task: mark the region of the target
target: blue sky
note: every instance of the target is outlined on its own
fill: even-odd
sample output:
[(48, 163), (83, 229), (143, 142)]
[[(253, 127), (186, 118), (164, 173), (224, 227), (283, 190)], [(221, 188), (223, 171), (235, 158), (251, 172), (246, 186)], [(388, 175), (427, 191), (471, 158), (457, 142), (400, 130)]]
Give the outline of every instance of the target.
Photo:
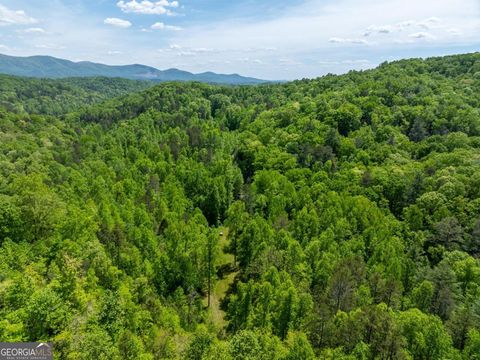
[(0, 53), (19, 56), (50, 55), (77, 61), (86, 60), (111, 64), (141, 63), (163, 69), (175, 67), (194, 72), (212, 71), (224, 73), (235, 73), (267, 79), (291, 79), (319, 76), (328, 73), (342, 73), (352, 69), (364, 69), (373, 67), (386, 60), (480, 51), (480, 0), (235, 0), (96, 0), (0, 0)]

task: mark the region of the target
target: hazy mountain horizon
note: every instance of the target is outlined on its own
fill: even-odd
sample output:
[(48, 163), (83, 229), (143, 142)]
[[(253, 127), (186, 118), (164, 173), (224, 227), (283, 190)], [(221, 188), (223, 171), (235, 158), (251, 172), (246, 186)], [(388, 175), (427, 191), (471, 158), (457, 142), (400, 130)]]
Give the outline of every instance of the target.
[(258, 84), (268, 82), (265, 80), (243, 76), (236, 73), (230, 74), (219, 74), (211, 71), (199, 73), (193, 73), (175, 68), (170, 68), (163, 70), (158, 69), (154, 67), (141, 64), (117, 65), (111, 65), (89, 61), (81, 61), (77, 62), (46, 55), (38, 55), (26, 57), (22, 57), (0, 54), (0, 73), (10, 75), (40, 78), (90, 77), (95, 76), (116, 77), (137, 80), (146, 80), (162, 82), (165, 81), (196, 81), (210, 83), (237, 85)]

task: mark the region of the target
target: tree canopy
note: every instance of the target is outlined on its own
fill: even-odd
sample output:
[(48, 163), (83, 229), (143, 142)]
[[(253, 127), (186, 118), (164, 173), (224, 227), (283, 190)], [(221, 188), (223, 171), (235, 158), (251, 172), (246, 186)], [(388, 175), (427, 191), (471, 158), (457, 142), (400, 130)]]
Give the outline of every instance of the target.
[(377, 69), (279, 84), (225, 87), (197, 83), (166, 83), (155, 86), (116, 79), (39, 80), (0, 76), (0, 341), (53, 341), (58, 359), (480, 359), (480, 53), (437, 58), (405, 60), (380, 65)]

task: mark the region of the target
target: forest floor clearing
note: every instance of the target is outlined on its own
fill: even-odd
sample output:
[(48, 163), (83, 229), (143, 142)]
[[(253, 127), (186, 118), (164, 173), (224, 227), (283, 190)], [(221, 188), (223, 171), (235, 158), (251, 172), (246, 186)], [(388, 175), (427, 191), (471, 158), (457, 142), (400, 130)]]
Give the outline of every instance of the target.
[[(226, 252), (226, 248), (228, 245), (228, 228), (223, 227), (219, 229), (221, 234), (219, 237), (219, 247), (220, 251), (218, 267), (220, 269), (228, 269), (224, 271), (219, 271), (219, 277), (213, 287), (210, 302), (210, 314), (212, 323), (219, 328), (223, 328), (227, 325), (227, 321), (225, 319), (225, 313), (221, 308), (221, 304), (224, 299), (238, 272), (234, 270), (234, 255)], [(205, 306), (207, 303), (207, 297), (204, 300)]]

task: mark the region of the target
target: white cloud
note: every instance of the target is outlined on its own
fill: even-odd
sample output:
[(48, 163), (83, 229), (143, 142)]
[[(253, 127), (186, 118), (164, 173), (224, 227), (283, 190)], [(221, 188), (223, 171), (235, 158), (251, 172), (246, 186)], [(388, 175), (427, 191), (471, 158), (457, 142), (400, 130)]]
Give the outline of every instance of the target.
[(182, 28), (177, 26), (167, 25), (162, 22), (157, 22), (151, 26), (151, 29), (156, 30), (165, 30), (178, 31), (182, 30)]
[(437, 29), (442, 27), (441, 23), (441, 19), (434, 17), (430, 17), (421, 21), (407, 20), (403, 21), (390, 25), (372, 25), (367, 28), (363, 34), (365, 37), (369, 36), (373, 34), (388, 34), (399, 33), (403, 31), (408, 28), (415, 28), (419, 30), (426, 30)]
[(177, 44), (171, 44), (168, 48), (163, 48), (156, 50), (160, 53), (171, 53), (180, 56), (196, 56), (213, 53), (219, 53), (223, 51), (221, 50), (212, 48), (194, 47), (183, 47)]
[(411, 20), (404, 20), (406, 21), (402, 21), (396, 24), (396, 27), (401, 31), (406, 28), (408, 28), (414, 25), (415, 25), (415, 21)]
[(441, 22), (441, 20), (439, 18), (435, 17), (431, 17), (429, 18), (424, 20), (416, 24), (426, 30), (428, 30), (439, 27), (439, 25)]
[(321, 60), (323, 61), (319, 61), (318, 64), (323, 65), (337, 65), (341, 62), (337, 61), (327, 61)]
[(107, 18), (104, 20), (104, 24), (111, 25), (116, 27), (127, 28), (133, 25), (131, 23), (129, 21), (117, 18)]
[(390, 25), (378, 26), (372, 25), (367, 28), (363, 35), (366, 36), (368, 36), (373, 33), (387, 34), (392, 32), (394, 31), (394, 27)]
[(215, 49), (207, 48), (193, 48), (192, 51), (194, 51), (198, 53), (208, 53), (217, 51)]
[(0, 4), (0, 26), (11, 25), (24, 25), (33, 24), (37, 22), (37, 20), (29, 16), (22, 10), (12, 10)]
[(393, 42), (393, 44), (403, 45), (408, 44), (413, 44), (415, 41), (412, 39), (411, 38), (405, 39), (401, 38), (403, 39), (395, 39)]
[(247, 63), (261, 65), (265, 65), (265, 62), (259, 59), (252, 59), (248, 57), (243, 57), (245, 58), (239, 58), (235, 60), (238, 62), (243, 63)]
[(366, 64), (370, 64), (370, 61), (366, 59), (356, 59), (354, 60), (344, 60), (340, 62), (343, 64), (351, 64), (355, 65), (356, 64), (360, 64), (364, 65)]
[(458, 36), (462, 35), (462, 33), (459, 29), (455, 28), (450, 28), (446, 30), (447, 32), (448, 33), (454, 36)]
[(17, 31), (21, 33), (34, 34), (45, 34), (46, 32), (43, 28), (37, 27), (32, 27), (34, 28), (29, 28), (22, 30)]
[(122, 51), (112, 50), (110, 51), (108, 51), (107, 54), (111, 56), (116, 55), (120, 55), (124, 53)]
[(436, 38), (435, 36), (429, 33), (425, 32), (416, 32), (418, 33), (413, 33), (408, 35), (410, 38), (421, 39), (435, 40)]
[(122, 1), (117, 2), (117, 5), (123, 12), (128, 13), (132, 13), (152, 15), (173, 15), (173, 12), (169, 8), (175, 8), (179, 7), (179, 1), (170, 1), (166, 0), (154, 1), (155, 2), (145, 0), (138, 2), (136, 0), (128, 1)]
[(328, 40), (331, 43), (345, 43), (346, 41), (346, 39), (335, 37), (333, 37)]
[(7, 46), (2, 44), (0, 44), (0, 50), (7, 51), (11, 49)]
[(368, 45), (369, 43), (369, 42), (363, 39), (357, 39), (345, 38), (333, 37), (327, 40), (331, 43), (344, 44), (357, 44)]

